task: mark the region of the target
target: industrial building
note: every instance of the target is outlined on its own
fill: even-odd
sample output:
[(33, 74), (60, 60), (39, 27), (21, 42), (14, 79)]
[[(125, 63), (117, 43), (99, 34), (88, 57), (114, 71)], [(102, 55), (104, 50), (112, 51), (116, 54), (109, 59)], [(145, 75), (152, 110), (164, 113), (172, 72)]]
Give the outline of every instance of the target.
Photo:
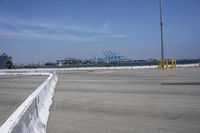
[(4, 53), (1, 55), (0, 56), (0, 69), (12, 68), (13, 64), (12, 63), (12, 57), (7, 55)]

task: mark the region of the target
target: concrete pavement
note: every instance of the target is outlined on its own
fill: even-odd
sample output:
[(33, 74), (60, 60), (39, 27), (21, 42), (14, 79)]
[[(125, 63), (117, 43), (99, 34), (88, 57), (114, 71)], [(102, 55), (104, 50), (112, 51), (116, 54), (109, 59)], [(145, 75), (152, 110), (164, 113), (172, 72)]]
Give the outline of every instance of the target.
[(48, 133), (134, 133), (189, 133), (200, 133), (200, 127), (200, 69), (198, 68), (179, 68), (175, 70), (168, 70), (160, 71), (156, 69), (128, 70), (109, 70), (87, 71), (60, 71), (53, 104), (50, 113), (47, 130)]

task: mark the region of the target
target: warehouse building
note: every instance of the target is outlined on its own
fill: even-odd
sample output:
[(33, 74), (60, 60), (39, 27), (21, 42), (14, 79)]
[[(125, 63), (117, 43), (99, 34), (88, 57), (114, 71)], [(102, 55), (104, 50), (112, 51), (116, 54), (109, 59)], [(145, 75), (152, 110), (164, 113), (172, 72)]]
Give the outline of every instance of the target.
[(0, 69), (3, 69), (10, 68), (8, 69), (12, 68), (13, 64), (12, 63), (12, 57), (7, 55), (4, 53), (1, 55), (0, 56)]

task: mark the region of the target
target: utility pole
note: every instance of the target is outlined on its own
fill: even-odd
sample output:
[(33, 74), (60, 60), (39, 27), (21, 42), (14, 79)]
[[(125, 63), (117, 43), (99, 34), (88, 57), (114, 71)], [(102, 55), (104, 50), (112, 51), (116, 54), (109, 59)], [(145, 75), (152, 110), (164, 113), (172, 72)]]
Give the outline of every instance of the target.
[(164, 1), (160, 0), (160, 24), (161, 38), (161, 53), (162, 67), (163, 70), (164, 66), (164, 60), (163, 62), (164, 58), (164, 50), (163, 37), (163, 26), (162, 13), (162, 6), (163, 2)]

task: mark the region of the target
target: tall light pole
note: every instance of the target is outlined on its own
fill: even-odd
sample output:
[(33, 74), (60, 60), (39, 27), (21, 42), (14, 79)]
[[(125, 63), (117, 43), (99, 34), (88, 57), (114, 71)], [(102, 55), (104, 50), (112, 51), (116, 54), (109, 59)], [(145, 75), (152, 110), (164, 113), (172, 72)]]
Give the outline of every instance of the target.
[(164, 1), (160, 0), (160, 24), (161, 38), (161, 53), (162, 67), (163, 70), (164, 66), (164, 60), (163, 62), (164, 58), (164, 50), (163, 37), (163, 26), (162, 13), (162, 6), (163, 2)]

